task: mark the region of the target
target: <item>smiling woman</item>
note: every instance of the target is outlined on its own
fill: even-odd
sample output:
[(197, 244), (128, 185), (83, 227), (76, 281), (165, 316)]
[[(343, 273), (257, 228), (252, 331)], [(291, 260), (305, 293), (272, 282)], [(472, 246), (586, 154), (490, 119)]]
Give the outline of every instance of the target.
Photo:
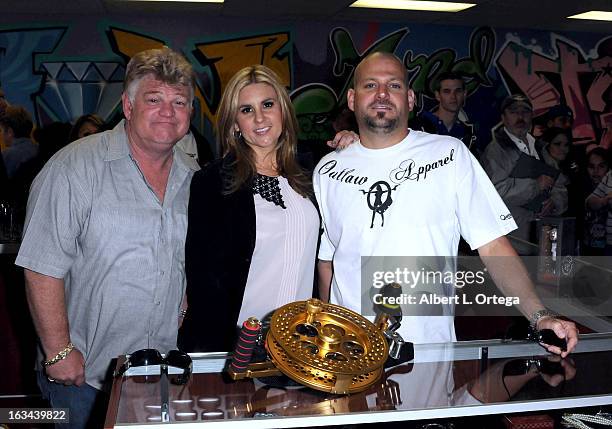
[(233, 132), (241, 134), (245, 142), (250, 148), (255, 156), (255, 161), (259, 169), (265, 172), (275, 173), (275, 157), (277, 146), (282, 130), (283, 125), (281, 108), (274, 88), (266, 83), (253, 83), (243, 88), (239, 93), (239, 110)]
[[(277, 308), (289, 302), (311, 298), (313, 290), (315, 254), (319, 229), (319, 219), (313, 203), (310, 180), (296, 160), (297, 122), (289, 97), (279, 78), (268, 68), (258, 65), (242, 69), (228, 83), (220, 104), (217, 126), (217, 135), (223, 157), (196, 174), (192, 182), (189, 209), (189, 223), (185, 250), (186, 262), (188, 310), (179, 334), (179, 346), (186, 351), (227, 351), (232, 349), (236, 340), (237, 327), (248, 317), (254, 316), (261, 320)], [(215, 334), (205, 328), (215, 326)]]

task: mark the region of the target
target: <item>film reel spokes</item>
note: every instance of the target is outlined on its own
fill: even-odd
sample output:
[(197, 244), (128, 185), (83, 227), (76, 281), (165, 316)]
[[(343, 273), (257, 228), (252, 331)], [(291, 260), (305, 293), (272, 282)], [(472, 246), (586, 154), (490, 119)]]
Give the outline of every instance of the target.
[[(287, 304), (274, 312), (266, 338), (265, 345), (271, 361), (278, 370), (293, 380), (317, 390), (331, 393), (346, 394), (365, 390), (379, 379), (382, 373), (384, 364), (388, 356), (388, 345), (382, 331), (369, 321), (359, 314), (340, 306), (324, 303), (316, 299)], [(251, 370), (249, 376), (261, 376)]]

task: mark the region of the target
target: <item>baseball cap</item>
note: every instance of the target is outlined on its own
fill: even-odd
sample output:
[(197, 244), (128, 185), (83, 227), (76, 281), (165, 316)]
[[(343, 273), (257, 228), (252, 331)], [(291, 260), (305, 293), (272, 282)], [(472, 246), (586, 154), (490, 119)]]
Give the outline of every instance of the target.
[(566, 105), (554, 105), (547, 113), (547, 117), (550, 121), (551, 120), (558, 117), (567, 117), (573, 119), (574, 115), (572, 110)]
[(522, 105), (526, 107), (530, 110), (534, 110), (532, 104), (528, 97), (520, 94), (514, 94), (509, 96), (504, 99), (501, 105), (501, 111), (503, 112), (508, 108), (516, 104)]

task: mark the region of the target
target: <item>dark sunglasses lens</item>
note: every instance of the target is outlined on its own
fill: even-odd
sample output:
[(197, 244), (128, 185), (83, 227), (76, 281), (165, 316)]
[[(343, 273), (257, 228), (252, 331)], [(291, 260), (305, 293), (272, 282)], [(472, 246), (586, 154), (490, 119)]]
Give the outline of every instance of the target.
[(134, 367), (139, 367), (151, 365), (156, 365), (161, 363), (163, 359), (161, 355), (158, 350), (154, 349), (143, 349), (135, 351), (129, 354), (127, 360), (115, 374), (115, 376), (122, 376), (129, 368)]
[(131, 366), (142, 366), (157, 365), (162, 363), (163, 359), (159, 351), (155, 349), (143, 349), (135, 352), (130, 355)]
[(192, 365), (192, 361), (191, 357), (187, 354), (183, 352), (176, 350), (172, 350), (167, 353), (166, 357), (166, 361), (168, 365), (178, 368), (191, 370)]

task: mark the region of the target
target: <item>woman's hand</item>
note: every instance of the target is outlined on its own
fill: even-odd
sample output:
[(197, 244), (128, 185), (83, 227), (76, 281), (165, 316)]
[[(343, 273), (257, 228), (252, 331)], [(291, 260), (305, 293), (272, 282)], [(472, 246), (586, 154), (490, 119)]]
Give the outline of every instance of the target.
[(359, 140), (359, 135), (352, 131), (346, 130), (342, 130), (337, 133), (333, 139), (334, 140), (327, 141), (327, 145), (332, 148), (339, 150), (341, 150), (347, 147), (353, 143)]

